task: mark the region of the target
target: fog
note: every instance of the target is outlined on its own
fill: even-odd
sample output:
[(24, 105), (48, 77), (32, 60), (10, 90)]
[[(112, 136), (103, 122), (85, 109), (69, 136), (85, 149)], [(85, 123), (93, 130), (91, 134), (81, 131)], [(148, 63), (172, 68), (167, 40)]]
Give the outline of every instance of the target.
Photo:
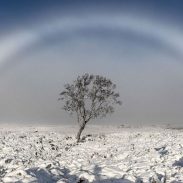
[[(46, 4), (41, 13), (36, 12), (37, 19), (30, 19), (34, 15), (25, 16), (22, 20), (18, 17), (12, 22), (6, 22), (1, 24), (13, 26), (11, 30), (0, 32), (0, 120), (1, 124), (25, 124), (29, 125), (34, 124), (71, 124), (75, 123), (75, 118), (70, 117), (66, 112), (61, 109), (63, 104), (58, 101), (59, 94), (63, 89), (64, 83), (71, 83), (77, 76), (85, 73), (98, 74), (103, 75), (111, 79), (115, 83), (120, 94), (123, 105), (116, 108), (115, 113), (104, 119), (98, 119), (93, 122), (96, 124), (120, 124), (124, 123), (137, 124), (163, 124), (165, 123), (181, 125), (183, 117), (182, 111), (183, 105), (183, 35), (180, 30), (181, 24), (177, 17), (164, 18), (168, 12), (159, 10), (160, 18), (151, 14), (146, 11), (142, 12), (143, 2), (134, 13), (132, 5), (125, 6), (116, 1), (116, 6), (111, 8), (110, 12), (104, 9), (97, 8), (95, 2), (91, 8), (91, 4), (87, 4), (88, 12), (79, 6), (76, 7), (77, 11), (67, 13), (59, 11), (58, 6), (55, 13), (47, 11)], [(110, 7), (110, 1), (103, 6)], [(42, 16), (44, 10), (46, 15)], [(119, 4), (118, 8), (115, 7)]]

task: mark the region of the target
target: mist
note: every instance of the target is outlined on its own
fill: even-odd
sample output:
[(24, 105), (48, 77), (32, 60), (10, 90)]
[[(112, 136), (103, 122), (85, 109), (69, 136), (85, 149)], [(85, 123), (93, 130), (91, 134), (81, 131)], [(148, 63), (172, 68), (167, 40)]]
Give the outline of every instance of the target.
[[(59, 94), (62, 90), (65, 83), (70, 83), (79, 75), (86, 73), (103, 75), (109, 78), (116, 84), (123, 103), (122, 107), (117, 107), (115, 113), (104, 119), (95, 120), (93, 123), (98, 124), (121, 124), (125, 123), (134, 124), (168, 124), (181, 125), (183, 117), (182, 111), (183, 105), (183, 35), (181, 31), (182, 24), (179, 18), (181, 16), (179, 10), (175, 15), (171, 17), (167, 10), (172, 6), (172, 12), (174, 7), (171, 3), (167, 3), (167, 9), (158, 8), (158, 14), (154, 15), (151, 13), (151, 5), (139, 3), (135, 12), (133, 3), (121, 3), (117, 0), (115, 5), (111, 2), (104, 3), (101, 0), (99, 8), (95, 1), (92, 3), (85, 3), (83, 8), (81, 1), (77, 6), (70, 6), (65, 2), (61, 2), (68, 11), (63, 11), (61, 6), (53, 6), (52, 12), (48, 10), (49, 3), (45, 3), (40, 12), (34, 8), (35, 4), (30, 5), (32, 8), (27, 16), (23, 11), (24, 18), (15, 15), (13, 22), (9, 21), (9, 14), (2, 23), (6, 29), (0, 33), (0, 120), (1, 124), (10, 123), (31, 125), (32, 124), (74, 124), (76, 120), (60, 108), (64, 105), (58, 101)], [(141, 11), (145, 5), (150, 12)], [(155, 2), (154, 7), (160, 7)], [(34, 16), (32, 12), (36, 12)]]

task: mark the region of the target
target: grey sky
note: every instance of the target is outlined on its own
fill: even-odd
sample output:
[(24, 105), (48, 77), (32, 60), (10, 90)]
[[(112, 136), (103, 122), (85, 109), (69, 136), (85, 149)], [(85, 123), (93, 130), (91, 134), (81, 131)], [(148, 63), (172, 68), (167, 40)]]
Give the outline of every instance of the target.
[[(149, 124), (160, 123), (182, 124), (183, 114), (182, 115), (183, 103), (183, 34), (181, 30), (182, 26), (179, 19), (179, 8), (169, 3), (165, 6), (164, 11), (159, 10), (157, 14), (153, 16), (152, 12), (140, 11), (144, 8), (151, 9), (151, 3), (149, 6), (143, 2), (137, 6), (137, 10), (133, 11), (134, 6), (132, 2), (127, 4), (116, 1), (116, 4), (109, 1), (106, 3), (102, 2), (98, 3), (105, 6), (97, 8), (97, 4), (86, 3), (84, 9), (82, 4), (75, 6), (71, 3), (76, 10), (67, 12), (62, 10), (61, 6), (55, 7), (55, 11), (48, 11), (46, 2), (41, 11), (34, 13), (36, 5), (32, 3), (29, 16), (22, 12), (25, 16), (22, 20), (19, 15), (15, 16), (15, 22), (8, 21), (10, 17), (6, 17), (2, 24), (5, 27), (12, 27), (0, 33), (0, 102), (0, 122), (5, 123), (9, 122), (13, 123), (40, 124), (46, 123), (53, 124), (70, 124), (75, 121), (61, 109), (62, 103), (58, 102), (59, 92), (63, 89), (63, 85), (72, 81), (79, 75), (87, 72), (91, 73), (104, 75), (110, 78), (116, 83), (123, 102), (122, 106), (117, 108), (116, 112), (110, 117), (94, 122), (116, 123), (120, 124), (125, 122), (134, 123), (145, 123)], [(177, 13), (173, 16), (167, 15), (169, 7), (172, 12), (177, 9)], [(67, 3), (64, 0), (63, 5), (67, 7)], [(107, 10), (110, 6), (110, 2), (112, 6), (109, 12)], [(155, 7), (159, 4), (153, 4)], [(4, 8), (9, 5), (5, 4)]]

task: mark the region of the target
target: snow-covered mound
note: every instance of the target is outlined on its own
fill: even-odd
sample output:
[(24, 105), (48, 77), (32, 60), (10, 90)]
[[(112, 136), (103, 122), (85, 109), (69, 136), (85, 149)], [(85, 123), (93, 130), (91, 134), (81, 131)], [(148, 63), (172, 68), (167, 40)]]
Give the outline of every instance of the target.
[(82, 142), (76, 144), (74, 133), (66, 132), (66, 129), (50, 128), (40, 128), (6, 129), (1, 129), (0, 134), (0, 182), (11, 183), (64, 183), (99, 182), (106, 183), (115, 182), (113, 183), (154, 182), (183, 182), (183, 131), (159, 128), (116, 128), (105, 130), (104, 127), (96, 127), (92, 129), (87, 129), (83, 137)]

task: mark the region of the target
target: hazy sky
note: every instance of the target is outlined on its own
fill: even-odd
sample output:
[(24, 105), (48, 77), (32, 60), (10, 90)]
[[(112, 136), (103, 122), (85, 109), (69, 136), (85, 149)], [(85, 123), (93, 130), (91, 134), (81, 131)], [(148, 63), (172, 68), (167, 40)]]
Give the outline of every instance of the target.
[(126, 0), (116, 1), (114, 0), (108, 1), (95, 0), (71, 1), (54, 0), (50, 1), (44, 0), (30, 1), (20, 0), (12, 1), (0, 0), (0, 123), (10, 123), (41, 124), (45, 123), (54, 124), (71, 124), (76, 121), (61, 109), (62, 103), (57, 101), (64, 84), (71, 82), (79, 75), (87, 72), (95, 74), (100, 74), (112, 79), (117, 85), (117, 90), (119, 91), (123, 105), (117, 108), (116, 112), (111, 116), (105, 119), (97, 121), (100, 123), (116, 123), (120, 124), (126, 122), (138, 124), (138, 123), (155, 124), (160, 123), (183, 124), (183, 10), (183, 3), (181, 0), (139, 1)]

